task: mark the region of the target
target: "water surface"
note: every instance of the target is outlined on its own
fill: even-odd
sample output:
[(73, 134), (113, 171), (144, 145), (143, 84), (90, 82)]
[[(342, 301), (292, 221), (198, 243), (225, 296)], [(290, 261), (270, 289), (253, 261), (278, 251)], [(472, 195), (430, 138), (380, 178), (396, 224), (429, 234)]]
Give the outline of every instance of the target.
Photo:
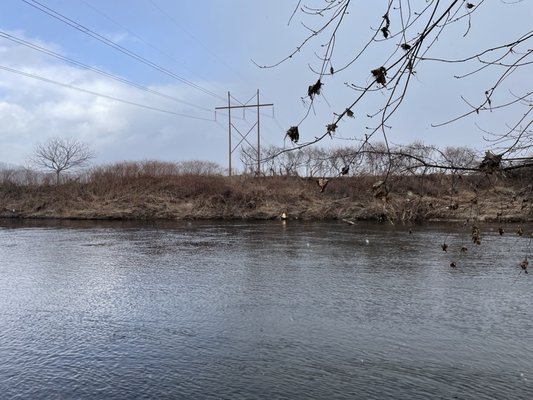
[[(0, 392), (5, 399), (346, 399), (533, 399), (533, 281), (518, 266), (531, 251), (531, 237), (497, 233), (497, 227), (482, 227), (482, 246), (471, 244), (468, 227), (441, 225), (413, 228), (366, 224), (280, 222), (240, 223), (188, 222), (154, 224), (57, 222), (24, 223), (0, 221)], [(447, 242), (447, 253), (440, 245)]]

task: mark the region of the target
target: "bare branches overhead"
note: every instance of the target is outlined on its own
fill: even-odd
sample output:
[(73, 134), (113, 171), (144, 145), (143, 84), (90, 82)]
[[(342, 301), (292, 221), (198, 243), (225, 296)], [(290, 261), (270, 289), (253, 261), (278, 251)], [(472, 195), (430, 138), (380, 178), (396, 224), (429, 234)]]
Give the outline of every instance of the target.
[[(442, 108), (442, 121), (429, 121), (428, 126), (451, 126), (454, 122), (474, 116), (496, 113), (509, 109), (513, 111), (504, 131), (484, 128), (482, 121), (475, 121), (485, 138), (496, 154), (501, 156), (501, 166), (519, 157), (530, 157), (533, 146), (532, 118), (533, 92), (530, 79), (523, 80), (519, 90), (510, 83), (521, 77), (533, 76), (533, 32), (524, 26), (524, 32), (511, 40), (506, 39), (499, 43), (487, 36), (487, 40), (471, 40), (473, 27), (491, 28), (483, 20), (485, 10), (495, 6), (495, 2), (458, 0), (414, 2), (406, 0), (389, 0), (381, 3), (383, 8), (375, 12), (366, 37), (344, 38), (342, 26), (355, 22), (350, 17), (362, 11), (363, 4), (347, 0), (334, 0), (311, 1), (299, 0), (290, 18), (290, 24), (299, 17), (308, 34), (287, 56), (261, 68), (274, 68), (285, 62), (299, 62), (293, 58), (306, 47), (315, 50), (316, 60), (309, 65), (309, 70), (316, 76), (315, 83), (307, 87), (307, 109), (302, 120), (290, 128), (291, 132), (298, 131), (298, 141), (293, 140), (293, 147), (279, 152), (298, 150), (317, 143), (342, 131), (347, 121), (345, 117), (365, 115), (369, 122), (365, 132), (354, 132), (352, 139), (361, 141), (360, 152), (372, 139), (384, 142), (389, 154), (389, 163), (393, 159), (389, 145), (389, 136), (394, 132), (391, 126), (392, 118), (399, 114), (405, 99), (409, 96), (419, 71), (431, 71), (435, 64), (448, 66), (456, 80), (464, 81), (466, 87), (471, 82), (483, 79), (484, 90), (460, 97), (458, 103), (465, 111), (456, 115), (447, 108)], [(311, 139), (300, 124), (309, 117), (314, 102), (324, 86), (333, 83), (341, 75), (346, 87), (354, 91), (353, 100), (348, 104), (336, 104), (332, 122), (324, 124), (325, 128), (320, 135), (313, 133)], [(357, 64), (363, 62), (363, 55), (367, 64), (369, 58), (376, 58), (372, 68), (367, 68), (367, 76), (354, 76), (348, 73)], [(352, 54), (337, 51), (340, 41), (349, 42)], [(452, 56), (457, 53), (449, 50), (457, 47), (469, 49), (470, 53), (459, 57)], [(359, 113), (369, 105), (378, 106), (372, 113)], [(427, 93), (428, 104), (439, 94)], [(501, 7), (513, 7), (513, 4), (500, 4)]]

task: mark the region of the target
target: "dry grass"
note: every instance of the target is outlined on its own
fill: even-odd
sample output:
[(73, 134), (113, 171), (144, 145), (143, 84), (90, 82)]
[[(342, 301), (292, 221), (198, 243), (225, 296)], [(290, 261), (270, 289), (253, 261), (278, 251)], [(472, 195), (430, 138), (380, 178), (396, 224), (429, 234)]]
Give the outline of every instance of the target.
[(373, 176), (345, 177), (331, 180), (322, 194), (315, 180), (295, 177), (228, 177), (217, 175), (184, 173), (176, 169), (169, 163), (147, 162), (143, 163), (122, 163), (96, 168), (83, 175), (56, 185), (37, 180), (22, 182), (6, 179), (0, 182), (0, 217), (39, 218), (125, 219), (275, 219), (285, 210), (290, 218), (308, 219), (386, 220), (397, 221), (456, 220), (518, 221), (533, 220), (533, 184), (531, 175), (502, 177), (480, 175), (458, 176), (439, 174), (420, 176), (394, 176), (387, 181), (387, 191), (377, 194), (372, 185), (381, 179)]

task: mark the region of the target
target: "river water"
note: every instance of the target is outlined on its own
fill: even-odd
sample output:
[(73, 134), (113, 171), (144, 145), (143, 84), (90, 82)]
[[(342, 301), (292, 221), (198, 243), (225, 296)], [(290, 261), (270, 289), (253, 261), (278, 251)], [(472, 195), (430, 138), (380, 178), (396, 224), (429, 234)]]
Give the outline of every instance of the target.
[[(187, 222), (150, 224), (0, 221), (0, 398), (9, 399), (533, 399), (533, 275), (522, 272), (520, 262), (532, 252), (531, 226), (521, 238), (514, 233), (516, 226), (505, 227), (509, 232), (500, 237), (496, 227), (482, 227), (482, 245), (472, 245), (469, 229), (458, 225), (435, 225), (412, 228), (373, 224), (315, 223), (273, 221), (252, 223)], [(440, 246), (449, 244), (445, 253)]]

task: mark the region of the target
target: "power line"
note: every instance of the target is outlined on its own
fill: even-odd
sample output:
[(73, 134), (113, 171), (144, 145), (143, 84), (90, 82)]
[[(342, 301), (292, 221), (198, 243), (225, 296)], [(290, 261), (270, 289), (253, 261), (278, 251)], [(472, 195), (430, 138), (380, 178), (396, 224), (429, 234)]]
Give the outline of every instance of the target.
[(224, 98), (211, 91), (200, 86), (151, 61), (132, 51), (101, 35), (95, 32), (81, 24), (50, 8), (35, 0), (21, 0), (21, 1), (38, 10), (60, 21), (114, 49), (156, 70), (163, 73), (172, 78), (206, 94), (219, 99), (225, 100)]
[(209, 54), (216, 60), (221, 64), (225, 66), (229, 71), (235, 74), (234, 70), (231, 66), (227, 64), (226, 60), (221, 59), (216, 53), (211, 50), (200, 40), (182, 26), (176, 18), (174, 18), (171, 14), (167, 12), (161, 7), (153, 0), (148, 0), (153, 6), (155, 8), (163, 15), (172, 21), (176, 27), (177, 27), (191, 38), (196, 42)]
[(93, 5), (86, 0), (78, 0), (98, 14), (112, 23), (124, 30), (137, 39), (142, 43), (163, 55), (170, 60), (179, 64), (190, 72), (194, 72), (182, 61), (178, 60), (174, 57), (168, 53), (164, 51), (158, 47), (145, 40), (138, 34), (129, 29)]
[(5, 71), (41, 81), (84, 93), (111, 100), (142, 108), (150, 110), (192, 119), (213, 122), (214, 120), (205, 118), (197, 117), (185, 114), (162, 109), (159, 108), (138, 103), (93, 91), (57, 81), (51, 79), (27, 72), (0, 65), (0, 69)]
[(211, 110), (201, 106), (196, 105), (168, 95), (133, 82), (121, 77), (99, 69), (97, 68), (67, 57), (35, 44), (24, 40), (2, 31), (0, 31), (0, 36), (15, 43), (22, 45), (50, 56), (91, 71), (106, 77), (122, 83), (150, 93), (155, 94), (164, 98), (183, 104), (209, 112), (211, 112)]

